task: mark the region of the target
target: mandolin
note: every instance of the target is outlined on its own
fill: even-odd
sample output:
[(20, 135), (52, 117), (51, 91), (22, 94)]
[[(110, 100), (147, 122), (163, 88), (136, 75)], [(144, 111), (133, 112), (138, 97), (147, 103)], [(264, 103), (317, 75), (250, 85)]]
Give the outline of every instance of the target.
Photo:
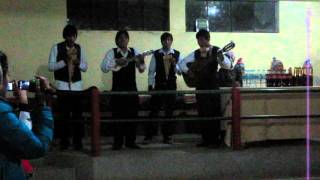
[(150, 50), (142, 53), (129, 58), (124, 59), (126, 60), (126, 63), (124, 65), (120, 65), (116, 64), (111, 70), (116, 72), (120, 70), (122, 68), (127, 66), (130, 62), (135, 61), (137, 63), (142, 64), (145, 62), (140, 62), (138, 58), (140, 55), (145, 56), (147, 56), (153, 54), (154, 51), (152, 50)]
[[(212, 60), (211, 56), (212, 48), (210, 48), (209, 51), (208, 55), (207, 60), (196, 61), (188, 63), (187, 62), (187, 66), (191, 72), (187, 73), (182, 73), (183, 77), (184, 80), (188, 87), (194, 87), (196, 86), (196, 82), (197, 76), (210, 62)], [(224, 53), (229, 51), (235, 47), (235, 43), (232, 41), (226, 45), (221, 49), (218, 50), (217, 53)]]

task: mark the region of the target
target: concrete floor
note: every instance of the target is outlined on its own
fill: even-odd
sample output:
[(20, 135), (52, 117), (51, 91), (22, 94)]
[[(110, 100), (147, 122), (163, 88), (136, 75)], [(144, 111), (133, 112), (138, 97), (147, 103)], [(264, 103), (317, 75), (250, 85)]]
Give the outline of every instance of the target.
[[(88, 155), (89, 149), (89, 141), (84, 152), (66, 151), (62, 152), (54, 150), (45, 158), (33, 161), (34, 164), (37, 168), (33, 180), (44, 179), (78, 179), (92, 179), (96, 180), (109, 179), (237, 179), (304, 179), (306, 175), (306, 151), (305, 142), (301, 140), (291, 141), (275, 141), (249, 144), (243, 149), (239, 151), (233, 151), (227, 147), (223, 147), (216, 149), (196, 148), (195, 144), (200, 138), (195, 135), (180, 135), (175, 137), (175, 141), (174, 145), (161, 144), (161, 136), (154, 144), (146, 145), (141, 145), (142, 149), (138, 150), (124, 149), (117, 151), (111, 151), (111, 138), (104, 138), (102, 144), (103, 151), (100, 157), (93, 158)], [(310, 167), (311, 177), (316, 180), (320, 175), (320, 143), (311, 143), (311, 162)], [(142, 138), (140, 136), (136, 142), (141, 142)]]

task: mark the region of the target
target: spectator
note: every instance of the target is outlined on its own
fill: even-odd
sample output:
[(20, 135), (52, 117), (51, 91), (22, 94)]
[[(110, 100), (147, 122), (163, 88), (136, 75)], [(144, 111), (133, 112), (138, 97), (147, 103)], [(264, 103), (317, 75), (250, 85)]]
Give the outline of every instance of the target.
[[(0, 179), (11, 180), (21, 180), (26, 179), (21, 163), (21, 159), (30, 159), (42, 157), (48, 151), (50, 142), (52, 141), (53, 131), (53, 120), (51, 110), (50, 108), (44, 105), (44, 99), (38, 87), (36, 93), (37, 107), (34, 112), (30, 115), (28, 105), (27, 90), (21, 90), (15, 86), (14, 87), (16, 100), (19, 104), (18, 107), (20, 111), (19, 119), (16, 115), (13, 108), (5, 98), (7, 87), (7, 82), (9, 81), (8, 72), (8, 63), (6, 55), (0, 51), (0, 106)], [(43, 77), (38, 77), (44, 89), (51, 89), (47, 79)], [(32, 121), (33, 127), (33, 131), (23, 122), (26, 121)]]

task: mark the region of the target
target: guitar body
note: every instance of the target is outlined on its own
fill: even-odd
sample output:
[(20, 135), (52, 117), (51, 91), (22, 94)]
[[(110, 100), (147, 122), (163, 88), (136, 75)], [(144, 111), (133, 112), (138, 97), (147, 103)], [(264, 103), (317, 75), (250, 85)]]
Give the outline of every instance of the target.
[[(200, 59), (193, 62), (187, 63), (187, 67), (188, 67), (190, 72), (186, 73), (182, 73), (183, 78), (185, 82), (188, 87), (192, 88), (196, 87), (196, 85), (198, 80), (196, 79), (199, 78), (201, 72), (212, 60), (211, 53), (212, 49), (210, 49), (208, 53), (207, 52), (208, 58), (206, 59)], [(218, 50), (218, 53), (222, 52), (223, 53), (229, 51), (235, 47), (235, 46), (234, 42), (231, 41), (230, 43), (225, 46), (220, 50)]]
[(143, 53), (127, 59), (126, 60), (125, 58), (126, 62), (125, 64), (120, 66), (121, 65), (116, 64), (113, 68), (111, 68), (112, 71), (117, 72), (122, 68), (127, 66), (130, 62), (134, 61), (136, 62), (138, 66), (142, 64), (144, 64), (144, 62), (140, 62), (138, 59), (138, 56), (142, 55), (143, 56), (147, 56), (153, 54), (154, 51), (152, 50), (148, 50), (150, 51), (144, 52)]
[(184, 73), (182, 73), (183, 78), (186, 84), (189, 88), (193, 88), (196, 87), (196, 81), (194, 77), (190, 77), (188, 74)]
[(191, 72), (187, 73), (182, 73), (183, 78), (185, 82), (188, 87), (192, 88), (196, 87), (197, 77), (199, 77), (199, 73), (203, 70), (203, 68), (207, 66), (207, 64), (211, 61), (209, 60), (196, 60), (195, 62), (191, 62), (187, 63), (187, 66)]

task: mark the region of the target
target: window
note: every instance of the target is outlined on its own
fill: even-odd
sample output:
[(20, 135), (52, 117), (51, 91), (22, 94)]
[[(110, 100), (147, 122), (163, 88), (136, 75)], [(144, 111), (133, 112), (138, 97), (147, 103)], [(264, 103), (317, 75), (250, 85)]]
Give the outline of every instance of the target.
[(169, 31), (169, 0), (67, 0), (67, 17), (70, 23), (76, 25), (79, 29), (90, 30), (116, 30), (125, 28), (128, 30), (136, 30)]
[(209, 27), (210, 31), (221, 32), (274, 32), (272, 33), (278, 32), (278, 0), (261, 0), (257, 1), (251, 0), (244, 0), (240, 1), (226, 0), (222, 1), (214, 0), (209, 1), (201, 0), (186, 0), (186, 27), (187, 31), (195, 31), (195, 20), (199, 18), (207, 18), (209, 21)]

